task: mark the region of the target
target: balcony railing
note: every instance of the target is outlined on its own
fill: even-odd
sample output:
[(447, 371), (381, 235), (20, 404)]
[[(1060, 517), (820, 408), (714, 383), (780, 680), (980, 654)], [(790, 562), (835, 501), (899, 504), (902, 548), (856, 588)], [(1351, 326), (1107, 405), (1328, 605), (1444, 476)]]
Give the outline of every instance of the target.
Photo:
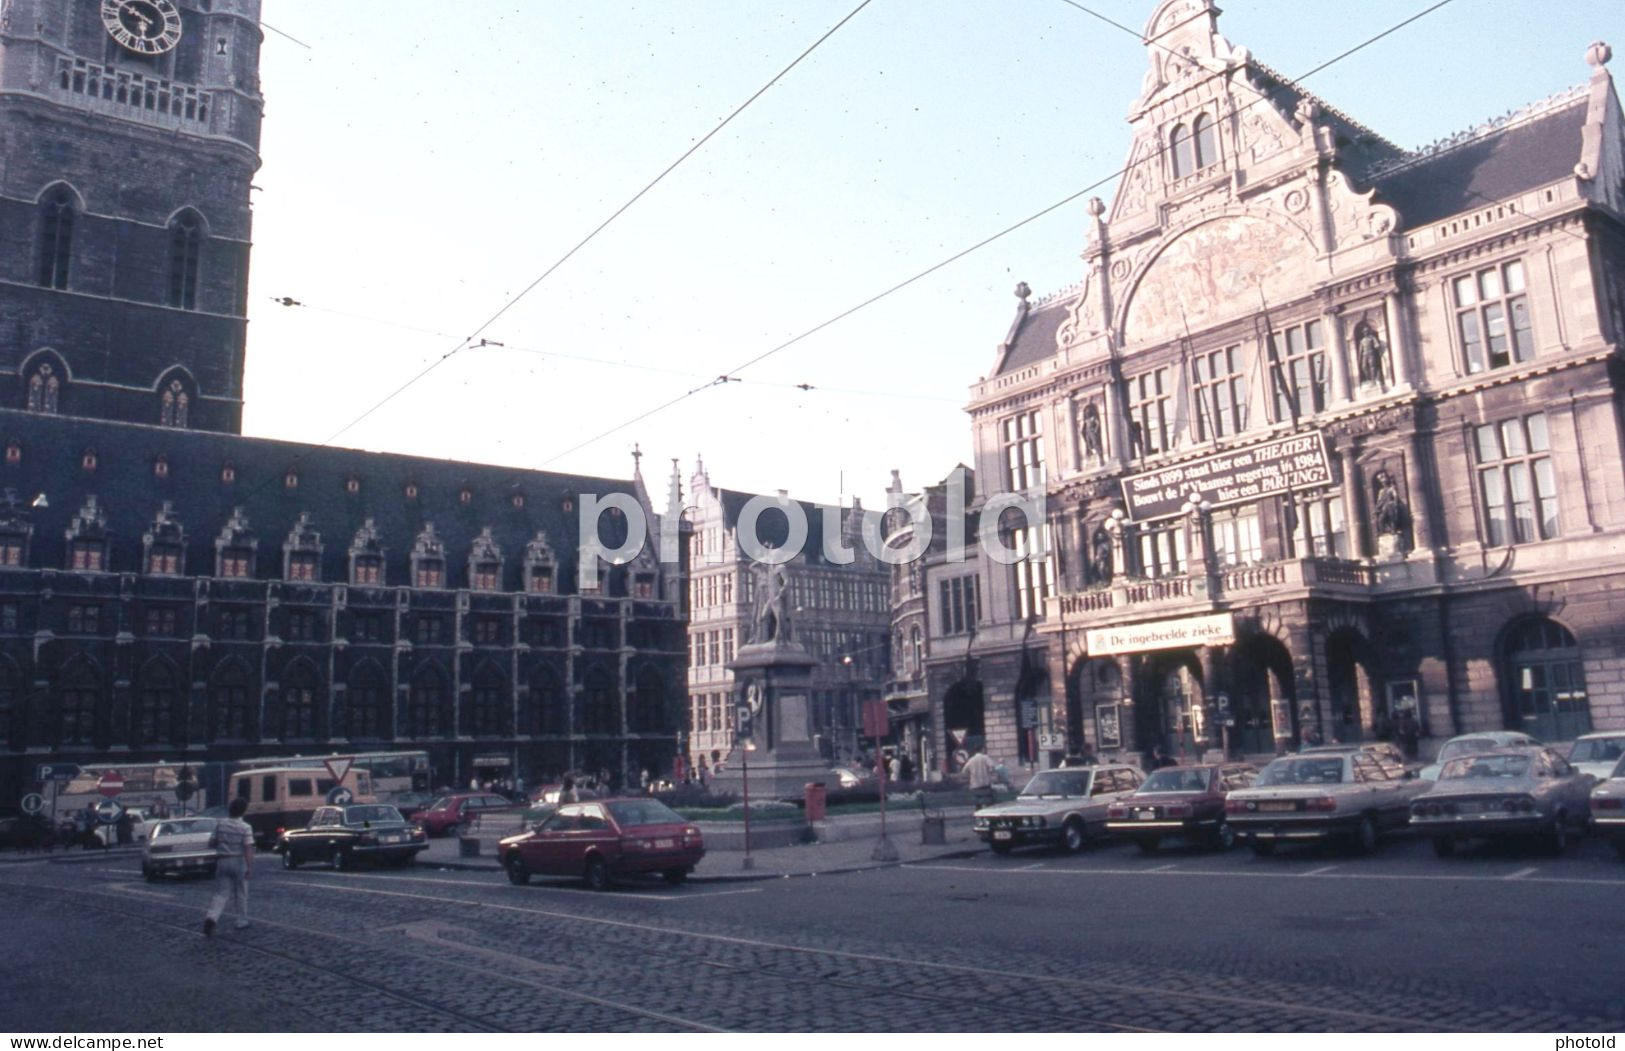
[(134, 119), (146, 119), (171, 127), (208, 126), (212, 107), (210, 93), (162, 79), (63, 56), (58, 58), (55, 85), (59, 91), (91, 100), (95, 110)]
[(1062, 616), (1076, 622), (1103, 624), (1130, 614), (1195, 612), (1197, 607), (1209, 608), (1218, 600), (1234, 603), (1262, 599), (1277, 593), (1312, 589), (1346, 595), (1370, 592), (1379, 579), (1373, 566), (1337, 559), (1313, 558), (1222, 568), (1211, 579), (1198, 575), (1174, 576), (1156, 579), (1120, 579), (1105, 587), (1051, 597), (1049, 624), (1058, 624)]

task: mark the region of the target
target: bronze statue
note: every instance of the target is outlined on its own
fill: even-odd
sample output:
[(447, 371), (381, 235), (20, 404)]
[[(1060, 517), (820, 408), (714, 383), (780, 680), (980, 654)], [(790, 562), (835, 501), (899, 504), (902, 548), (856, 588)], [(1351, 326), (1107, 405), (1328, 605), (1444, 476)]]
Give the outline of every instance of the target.
[(763, 643), (775, 641), (789, 642), (791, 638), (791, 591), (785, 565), (758, 562), (753, 568), (755, 588), (753, 643)]

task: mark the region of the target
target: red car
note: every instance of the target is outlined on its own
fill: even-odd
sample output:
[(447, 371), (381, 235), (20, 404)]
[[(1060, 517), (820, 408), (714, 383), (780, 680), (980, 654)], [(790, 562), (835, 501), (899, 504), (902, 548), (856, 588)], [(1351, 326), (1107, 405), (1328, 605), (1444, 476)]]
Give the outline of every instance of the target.
[(1135, 793), (1110, 806), (1106, 828), (1115, 837), (1133, 840), (1144, 852), (1155, 852), (1165, 838), (1178, 837), (1219, 850), (1228, 850), (1236, 839), (1225, 814), (1226, 797), (1232, 789), (1251, 787), (1258, 771), (1245, 762), (1169, 767), (1153, 771)]
[(626, 798), (563, 805), (535, 829), (500, 841), (498, 857), (512, 883), (523, 886), (534, 875), (577, 876), (593, 890), (606, 890), (617, 877), (635, 874), (660, 874), (671, 884), (681, 884), (705, 854), (700, 829), (655, 798)]
[(410, 820), (421, 827), (429, 836), (456, 835), (483, 811), (518, 809), (510, 800), (494, 793), (476, 792), (447, 794), (435, 800), (426, 808), (414, 814)]

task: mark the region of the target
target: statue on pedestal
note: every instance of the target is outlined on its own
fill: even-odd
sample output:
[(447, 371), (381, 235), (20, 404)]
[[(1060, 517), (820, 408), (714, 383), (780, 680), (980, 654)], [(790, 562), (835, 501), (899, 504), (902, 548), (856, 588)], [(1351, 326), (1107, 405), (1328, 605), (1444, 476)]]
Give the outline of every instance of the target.
[(754, 619), (751, 642), (757, 644), (772, 642), (788, 643), (792, 640), (791, 623), (791, 590), (787, 572), (783, 564), (757, 563), (753, 568), (755, 584)]

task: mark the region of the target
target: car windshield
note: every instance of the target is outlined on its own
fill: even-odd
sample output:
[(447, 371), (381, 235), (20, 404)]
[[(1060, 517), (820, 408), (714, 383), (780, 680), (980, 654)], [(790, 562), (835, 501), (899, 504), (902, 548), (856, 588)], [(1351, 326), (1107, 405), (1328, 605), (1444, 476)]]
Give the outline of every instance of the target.
[(426, 809), (431, 810), (441, 810), (450, 808), (454, 802), (451, 796), (443, 796), (435, 799)]
[(1144, 793), (1161, 792), (1196, 792), (1205, 791), (1208, 785), (1210, 771), (1206, 769), (1192, 769), (1166, 768), (1153, 772), (1139, 790)]
[(654, 799), (612, 801), (607, 805), (616, 822), (623, 828), (642, 826), (681, 823), (687, 820), (664, 804)]
[(1487, 738), (1467, 738), (1449, 741), (1441, 749), (1437, 759), (1441, 763), (1449, 759), (1472, 754), (1493, 751), (1502, 746), (1497, 744), (1494, 740)]
[(156, 839), (168, 836), (204, 833), (210, 833), (214, 831), (217, 824), (215, 820), (207, 818), (197, 818), (195, 819), (166, 821), (156, 825), (151, 834), (151, 838)]
[(1531, 757), (1520, 755), (1487, 755), (1462, 757), (1451, 761), (1444, 766), (1440, 780), (1500, 778), (1522, 778), (1529, 772)]
[(1582, 739), (1575, 742), (1568, 757), (1570, 762), (1609, 762), (1618, 761), (1625, 752), (1625, 736)]
[(371, 805), (369, 806), (351, 807), (346, 810), (344, 816), (344, 824), (358, 826), (369, 824), (398, 823), (404, 822), (399, 813), (393, 806), (381, 805)]
[(1054, 770), (1037, 773), (1028, 783), (1020, 794), (1021, 798), (1035, 798), (1049, 796), (1087, 796), (1089, 792), (1091, 772), (1084, 770)]
[(1291, 758), (1272, 761), (1261, 773), (1257, 784), (1264, 786), (1275, 786), (1309, 784), (1341, 783), (1344, 779), (1344, 760), (1339, 757), (1319, 758)]

